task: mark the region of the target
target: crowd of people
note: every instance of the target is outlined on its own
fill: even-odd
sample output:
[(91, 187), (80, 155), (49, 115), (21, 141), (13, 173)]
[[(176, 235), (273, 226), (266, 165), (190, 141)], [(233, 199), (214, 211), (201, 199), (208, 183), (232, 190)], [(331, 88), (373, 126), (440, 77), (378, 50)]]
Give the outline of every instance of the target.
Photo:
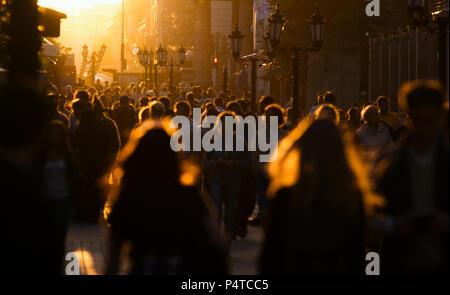
[[(248, 94), (216, 93), (215, 89), (190, 85), (175, 88), (147, 89), (144, 84), (97, 83), (89, 87), (49, 87), (45, 97), (25, 89), (14, 88), (2, 89), (0, 105), (1, 134), (0, 152), (1, 184), (4, 189), (1, 219), (6, 228), (7, 243), (2, 243), (8, 272), (24, 273), (30, 259), (45, 273), (62, 273), (65, 240), (70, 222), (94, 224), (104, 221), (109, 229), (109, 247), (106, 274), (119, 273), (122, 249), (129, 245), (130, 274), (229, 274), (229, 249), (233, 240), (246, 238), (248, 226), (261, 226), (265, 232), (259, 267), (261, 274), (364, 274), (366, 252), (380, 253), (382, 274), (431, 274), (448, 272), (448, 177), (449, 171), (448, 104), (441, 85), (434, 81), (417, 81), (405, 83), (398, 98), (402, 113), (391, 111), (392, 102), (385, 96), (343, 108), (337, 105), (336, 95), (330, 91), (320, 94), (310, 111), (305, 110), (297, 115), (291, 100), (284, 105), (273, 96), (262, 96), (258, 102), (251, 102)], [(174, 131), (169, 122), (175, 115), (189, 118), (192, 130), (198, 128), (202, 135), (211, 130), (192, 121), (194, 108), (201, 108), (201, 119), (214, 115), (223, 123), (228, 116), (237, 119), (249, 116), (277, 117), (279, 146), (276, 161), (265, 163), (258, 161), (260, 152), (248, 148), (248, 131), (244, 135), (245, 151), (223, 149), (210, 151), (173, 151), (169, 142)], [(222, 124), (220, 132), (225, 136), (227, 125)], [(266, 129), (270, 130), (270, 120), (265, 119)]]

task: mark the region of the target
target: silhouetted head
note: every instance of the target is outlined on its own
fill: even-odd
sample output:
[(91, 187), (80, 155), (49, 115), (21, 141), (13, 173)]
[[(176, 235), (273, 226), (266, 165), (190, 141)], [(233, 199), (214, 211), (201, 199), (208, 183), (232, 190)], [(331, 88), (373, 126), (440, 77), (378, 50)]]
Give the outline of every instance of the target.
[(418, 81), (410, 82), (403, 85), (399, 94), (399, 104), (403, 110), (409, 113), (412, 123), (413, 132), (419, 140), (430, 144), (435, 139), (440, 127), (440, 123), (443, 112), (444, 93), (442, 85), (439, 82), (430, 80), (420, 80)]
[(119, 98), (119, 102), (121, 106), (128, 106), (130, 104), (130, 100), (128, 96), (126, 95), (124, 95)]
[(214, 105), (217, 107), (222, 107), (223, 109), (224, 105), (224, 101), (223, 98), (219, 97), (216, 97), (214, 100)]
[(149, 106), (146, 106), (140, 109), (138, 116), (140, 124), (141, 123), (150, 118), (150, 110)]
[(193, 92), (189, 92), (186, 97), (190, 104), (193, 104), (195, 99), (195, 96)]
[(247, 112), (249, 104), (249, 101), (247, 99), (243, 98), (239, 99), (236, 101), (240, 104), (242, 112), (245, 114)]
[(165, 188), (178, 184), (180, 175), (178, 161), (175, 152), (171, 149), (170, 140), (171, 131), (165, 125), (165, 123), (152, 121), (146, 121), (133, 132), (128, 142), (122, 151), (119, 156), (119, 165), (123, 171), (123, 176), (121, 182), (122, 190), (131, 190), (142, 191), (141, 198), (147, 198), (151, 197), (151, 191), (156, 187)]
[(149, 102), (149, 98), (146, 96), (144, 96), (140, 99), (139, 104), (141, 108), (147, 106)]
[(361, 114), (360, 110), (356, 107), (352, 107), (348, 110), (347, 115), (347, 120), (351, 121), (352, 123), (357, 124), (360, 122)]
[(77, 99), (75, 99), (72, 103), (72, 107), (74, 115), (77, 119), (80, 119), (81, 117), (82, 112), (87, 109), (89, 109), (91, 108), (91, 104), (90, 103), (83, 100)]
[(330, 91), (327, 91), (323, 96), (323, 103), (328, 104), (335, 105), (336, 103), (336, 97), (334, 93)]
[(169, 111), (171, 108), (171, 99), (168, 97), (165, 96), (161, 97), (157, 100), (160, 102), (164, 105), (166, 111)]
[(379, 116), (379, 110), (377, 106), (373, 105), (368, 105), (370, 106), (365, 107), (362, 112), (361, 115), (363, 119), (371, 129), (377, 129), (379, 124), (380, 119)]
[(102, 114), (104, 112), (105, 108), (101, 100), (97, 98), (95, 98), (93, 102), (93, 109), (94, 113), (98, 114)]
[(271, 124), (270, 123), (270, 117), (277, 117), (278, 121), (278, 128), (282, 128), (285, 124), (284, 115), (284, 109), (280, 106), (277, 104), (270, 104), (264, 109), (265, 116), (269, 117), (267, 123)]
[(379, 96), (377, 99), (375, 104), (378, 106), (380, 113), (380, 115), (383, 115), (389, 112), (390, 106), (390, 101), (388, 97), (384, 96)]
[(191, 108), (190, 104), (186, 101), (179, 101), (175, 104), (174, 109), (174, 111), (176, 115), (189, 117), (191, 112)]
[(328, 204), (339, 208), (341, 201), (343, 205), (348, 197), (350, 197), (348, 193), (354, 189), (354, 176), (347, 159), (346, 149), (339, 130), (337, 126), (329, 120), (317, 120), (313, 121), (308, 118), (301, 122), (279, 145), (279, 154), (277, 160), (269, 165), (269, 173), (272, 179), (268, 194), (272, 196), (280, 189), (285, 188), (292, 188), (296, 194), (297, 198), (315, 198), (317, 195), (323, 197), (322, 202), (328, 202), (327, 199), (332, 203)]
[(315, 111), (314, 116), (316, 120), (328, 120), (336, 124), (338, 124), (339, 120), (339, 114), (336, 108), (331, 104), (323, 104)]
[[(235, 112), (231, 111), (226, 111), (221, 113), (218, 115), (218, 119), (217, 126), (220, 121), (220, 127), (219, 132), (224, 136), (230, 131), (226, 130), (231, 127), (226, 125), (226, 118), (228, 118), (235, 119), (237, 115)], [(233, 126), (231, 128), (233, 128), (234, 129), (230, 132), (235, 132), (236, 130), (236, 126), (234, 123)], [(223, 146), (224, 145), (226, 141), (222, 141)]]
[(150, 118), (154, 120), (159, 120), (164, 116), (165, 112), (165, 108), (164, 104), (158, 101), (154, 101), (156, 102), (152, 102), (149, 104), (150, 114)]
[(90, 101), (90, 97), (88, 93), (89, 92), (87, 92), (83, 90), (78, 90), (75, 96), (75, 98), (76, 98), (86, 102), (89, 102)]
[(211, 87), (207, 89), (207, 95), (209, 98), (213, 98), (215, 96), (215, 92), (213, 88), (211, 88)]
[(231, 101), (227, 103), (226, 108), (227, 111), (231, 111), (237, 114), (238, 115), (242, 115), (242, 111), (241, 107), (239, 103), (235, 101)]
[(260, 114), (264, 113), (264, 109), (269, 105), (275, 103), (275, 99), (273, 97), (269, 96), (264, 96), (260, 99), (259, 104), (259, 110)]

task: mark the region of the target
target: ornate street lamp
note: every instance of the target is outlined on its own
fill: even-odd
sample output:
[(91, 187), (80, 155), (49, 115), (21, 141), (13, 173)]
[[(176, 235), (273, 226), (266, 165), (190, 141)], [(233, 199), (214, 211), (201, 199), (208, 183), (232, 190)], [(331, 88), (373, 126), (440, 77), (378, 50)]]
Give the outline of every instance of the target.
[(410, 18), (410, 22), (412, 26), (419, 26), (427, 22), (427, 18), (428, 18), (427, 14), (425, 10), (425, 0), (407, 0), (408, 10), (408, 11)]
[(186, 53), (186, 49), (181, 46), (178, 51), (179, 63), (182, 67), (183, 66), (185, 62)]
[(156, 52), (157, 56), (158, 65), (162, 65), (161, 66), (165, 65), (167, 61), (167, 57), (168, 53), (166, 49), (161, 46), (163, 45), (160, 45), (160, 46)]
[(151, 66), (152, 65), (154, 64), (154, 56), (155, 54), (151, 48), (147, 53), (147, 65)]
[(264, 40), (266, 51), (267, 56), (271, 59), (273, 59), (275, 56), (274, 48), (273, 48), (269, 33), (266, 33), (264, 36)]
[(185, 61), (186, 53), (185, 47), (184, 49), (182, 45), (178, 50), (177, 52), (179, 61), (179, 64), (177, 64), (173, 63), (173, 59), (171, 58), (169, 66), (170, 70), (170, 74), (169, 78), (170, 82), (170, 90), (173, 91), (174, 89), (174, 69), (173, 71), (174, 66), (180, 67), (180, 68), (184, 65)]
[(143, 49), (139, 48), (139, 50), (137, 52), (138, 59), (140, 64), (144, 67), (147, 67), (148, 53), (146, 49)]
[[(312, 46), (302, 46), (304, 47), (295, 46), (287, 48), (279, 48), (283, 51), (287, 51), (291, 54), (293, 54), (293, 59), (292, 63), (293, 67), (293, 107), (295, 111), (295, 122), (299, 117), (300, 107), (299, 86), (299, 63), (301, 54), (307, 58), (308, 57), (307, 52), (316, 52), (321, 48), (324, 37), (324, 30), (326, 21), (324, 17), (320, 15), (317, 4), (309, 21), (312, 37)], [(286, 22), (286, 18), (280, 13), (279, 1), (275, 8), (275, 10), (269, 18), (270, 28), (269, 34), (270, 42), (274, 51), (276, 51), (280, 42), (282, 31), (283, 33)], [(305, 93), (307, 93), (307, 89), (303, 89), (304, 95), (302, 104), (303, 108), (306, 104), (306, 98)], [(272, 49), (268, 46), (268, 53)], [(266, 48), (268, 42), (266, 40)]]
[[(229, 36), (231, 43), (232, 56), (233, 56), (235, 60), (245, 65), (250, 65), (251, 69), (251, 98), (252, 110), (256, 111), (256, 90), (257, 68), (257, 62), (268, 62), (266, 57), (259, 56), (255, 53), (242, 57), (240, 57), (241, 53), (244, 36), (239, 29), (238, 24), (236, 24), (235, 29)], [(225, 92), (227, 91), (228, 77), (228, 70), (225, 66), (223, 76), (224, 77), (223, 84), (223, 91)]]
[(270, 15), (269, 19), (268, 19), (270, 27), (269, 32), (269, 37), (273, 48), (277, 48), (280, 42), (282, 32), (284, 31), (286, 20), (285, 16), (282, 15), (279, 8), (279, 2), (277, 2), (274, 12)]
[(309, 24), (311, 29), (313, 46), (314, 48), (319, 49), (322, 45), (324, 37), (324, 32), (326, 20), (325, 19), (319, 12), (318, 5), (316, 5), (316, 7), (313, 13), (310, 18)]
[(445, 87), (448, 95), (449, 84), (448, 75), (448, 68), (449, 64), (448, 59), (448, 44), (449, 22), (449, 5), (448, 0), (435, 1), (435, 2), (431, 12), (432, 18), (437, 26), (438, 40), (438, 48), (439, 80)]
[[(153, 50), (151, 49), (150, 49), (147, 54), (147, 63), (149, 71), (149, 78), (148, 85), (146, 80), (146, 84), (147, 88), (151, 88), (152, 86), (152, 76), (154, 64), (154, 58), (155, 54)], [(155, 67), (155, 71), (156, 73), (156, 69)]]
[(424, 7), (425, 7), (425, 1), (423, 0), (407, 0), (407, 4), (409, 9), (420, 9)]
[(232, 54), (235, 59), (238, 59), (240, 56), (241, 51), (244, 37), (245, 37), (239, 29), (238, 24), (236, 24), (235, 29), (229, 36), (230, 40), (231, 40)]
[(139, 49), (136, 54), (138, 57), (139, 62), (145, 69), (145, 74), (144, 79), (146, 87), (148, 87), (148, 70), (150, 67), (150, 78), (151, 76), (151, 63), (153, 59), (153, 57), (151, 51), (150, 52), (145, 49), (139, 48)]

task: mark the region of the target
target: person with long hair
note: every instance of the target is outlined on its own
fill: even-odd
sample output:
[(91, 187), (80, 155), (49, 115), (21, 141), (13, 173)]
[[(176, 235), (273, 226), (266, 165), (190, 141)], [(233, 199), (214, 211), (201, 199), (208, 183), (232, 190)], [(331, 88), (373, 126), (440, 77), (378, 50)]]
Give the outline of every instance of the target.
[(204, 203), (193, 186), (184, 186), (182, 181), (183, 177), (177, 155), (170, 147), (170, 135), (172, 131), (165, 122), (147, 121), (134, 130), (128, 143), (121, 152), (118, 165), (121, 175), (119, 191), (111, 193), (105, 210), (108, 214), (107, 220), (111, 227), (109, 256), (107, 266), (107, 274), (114, 274), (119, 272), (120, 258), (120, 249), (125, 245), (131, 245), (129, 256), (131, 263), (130, 274), (227, 274), (226, 253)]
[(56, 120), (49, 123), (46, 130), (47, 132), (44, 136), (43, 147), (43, 151), (40, 156), (40, 180), (43, 192), (47, 200), (53, 222), (58, 228), (57, 238), (61, 246), (59, 250), (61, 272), (63, 266), (64, 248), (71, 212), (71, 198), (73, 197), (74, 187), (79, 185), (79, 171), (76, 165), (70, 141), (69, 132), (67, 128), (62, 122)]
[(345, 146), (338, 128), (333, 121), (309, 118), (304, 120), (299, 126), (280, 143), (278, 159), (270, 164), (268, 169), (271, 180), (268, 191), (270, 199), (269, 223), (264, 244), (260, 267), (263, 274), (357, 274), (362, 272), (364, 260), (364, 210), (362, 193), (355, 175), (347, 158)]

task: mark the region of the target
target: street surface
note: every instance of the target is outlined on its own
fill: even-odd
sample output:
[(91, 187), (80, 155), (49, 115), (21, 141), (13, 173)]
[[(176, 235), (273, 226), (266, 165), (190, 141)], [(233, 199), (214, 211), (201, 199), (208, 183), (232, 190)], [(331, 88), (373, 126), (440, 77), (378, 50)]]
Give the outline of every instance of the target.
[[(75, 252), (79, 258), (81, 275), (100, 275), (104, 274), (105, 266), (105, 259), (107, 251), (106, 234), (106, 228), (102, 225), (89, 225), (71, 224), (66, 242), (66, 252)], [(252, 275), (257, 274), (257, 265), (260, 248), (263, 235), (261, 227), (248, 226), (248, 234), (246, 238), (233, 241), (231, 248), (231, 273), (238, 275)], [(123, 274), (127, 267), (126, 262), (121, 268)]]

